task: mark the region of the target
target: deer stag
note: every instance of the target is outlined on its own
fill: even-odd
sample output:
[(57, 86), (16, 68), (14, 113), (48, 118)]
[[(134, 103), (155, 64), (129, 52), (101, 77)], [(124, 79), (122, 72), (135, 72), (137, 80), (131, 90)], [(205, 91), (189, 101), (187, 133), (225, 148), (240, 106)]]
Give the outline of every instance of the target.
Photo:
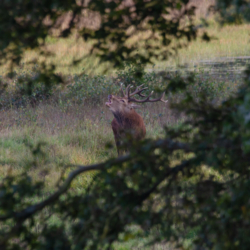
[[(142, 88), (143, 85), (137, 87), (134, 92), (130, 93), (131, 85), (128, 85), (124, 93), (122, 85), (121, 86), (121, 91), (124, 97), (119, 97), (112, 95), (108, 95), (108, 102), (106, 102), (106, 106), (110, 109), (114, 116), (112, 123), (111, 123), (118, 153), (118, 156), (122, 155), (123, 151), (127, 152), (128, 150), (124, 148), (123, 142), (127, 140), (125, 139), (129, 138), (136, 141), (140, 140), (144, 138), (146, 133), (146, 129), (142, 118), (134, 109), (139, 106), (133, 103), (137, 103), (154, 102), (161, 101), (165, 103), (168, 101), (163, 100), (165, 93), (160, 96), (160, 98), (154, 99), (150, 99), (153, 93), (153, 91), (147, 96), (141, 93), (148, 88), (146, 87)], [(144, 98), (139, 100), (131, 97), (137, 95)]]

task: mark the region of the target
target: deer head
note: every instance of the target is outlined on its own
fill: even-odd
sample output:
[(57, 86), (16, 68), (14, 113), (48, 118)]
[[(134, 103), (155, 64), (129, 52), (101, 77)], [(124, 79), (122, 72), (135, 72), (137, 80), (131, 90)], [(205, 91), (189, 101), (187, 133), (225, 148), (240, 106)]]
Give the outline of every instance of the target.
[[(114, 115), (114, 118), (111, 124), (112, 126), (118, 153), (120, 156), (124, 150), (123, 143), (127, 139), (127, 135), (134, 140), (140, 140), (144, 138), (146, 133), (146, 129), (142, 117), (133, 109), (137, 107), (136, 103), (155, 102), (160, 101), (165, 103), (168, 101), (163, 100), (165, 93), (162, 94), (159, 98), (153, 99), (149, 98), (153, 95), (153, 91), (147, 96), (141, 93), (148, 88), (143, 88), (143, 85), (137, 87), (134, 92), (130, 93), (131, 85), (128, 85), (124, 93), (123, 89), (121, 84), (121, 92), (124, 97), (119, 97), (112, 95), (108, 95), (108, 102), (106, 102), (106, 106), (111, 110)], [(144, 99), (134, 99), (135, 94), (143, 98)]]

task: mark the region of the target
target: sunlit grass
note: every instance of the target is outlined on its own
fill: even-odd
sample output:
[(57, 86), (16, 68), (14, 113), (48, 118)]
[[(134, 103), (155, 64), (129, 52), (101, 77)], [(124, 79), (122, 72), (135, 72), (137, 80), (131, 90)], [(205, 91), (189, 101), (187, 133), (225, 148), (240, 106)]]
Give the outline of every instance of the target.
[[(209, 42), (202, 41), (200, 37), (195, 41), (191, 43), (186, 47), (180, 49), (177, 56), (168, 58), (170, 59), (166, 62), (161, 62), (155, 61), (155, 69), (163, 70), (168, 67), (175, 67), (178, 65), (188, 64), (190, 66), (196, 64), (200, 61), (209, 60), (217, 60), (224, 57), (233, 57), (250, 56), (250, 48), (249, 43), (250, 39), (249, 24), (238, 25), (233, 25), (221, 27), (213, 21), (210, 21), (210, 26), (201, 30), (200, 34), (205, 31), (214, 38)], [(90, 48), (90, 44), (85, 42), (81, 39), (76, 39), (74, 34), (72, 37), (62, 40), (63, 39), (56, 40), (53, 38), (48, 38), (46, 42), (46, 49), (55, 55), (51, 57), (45, 56), (39, 56), (37, 61), (46, 61), (46, 63), (54, 63), (57, 67), (56, 71), (66, 75), (71, 75), (77, 73), (90, 72), (93, 74), (101, 73), (103, 69), (103, 65), (98, 65), (98, 57), (92, 56), (84, 60), (72, 68), (70, 65), (72, 61), (82, 58), (88, 54)], [(31, 61), (37, 57), (37, 53), (34, 51), (26, 51), (22, 62), (25, 68), (29, 68), (27, 62)], [(0, 68), (0, 76), (7, 72), (6, 64)], [(107, 74), (112, 74), (115, 72), (111, 70)], [(148, 65), (147, 68), (152, 68), (152, 65)]]
[(250, 25), (246, 24), (238, 26), (236, 25), (221, 27), (213, 22), (209, 28), (203, 28), (201, 32), (206, 31), (213, 39), (209, 42), (202, 41), (199, 37), (196, 41), (191, 43), (186, 47), (179, 50), (177, 58), (171, 58), (166, 62), (156, 62), (156, 68), (163, 69), (166, 67), (173, 67), (177, 65), (182, 65), (187, 64), (190, 66), (197, 64), (201, 61), (212, 61), (223, 60), (222, 57), (233, 57), (250, 56)]

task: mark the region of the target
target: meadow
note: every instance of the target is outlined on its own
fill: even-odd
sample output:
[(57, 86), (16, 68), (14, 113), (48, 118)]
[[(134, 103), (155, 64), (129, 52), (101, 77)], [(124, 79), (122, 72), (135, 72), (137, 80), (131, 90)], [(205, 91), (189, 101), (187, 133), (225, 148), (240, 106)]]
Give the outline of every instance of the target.
[[(0, 178), (4, 178), (8, 174), (19, 174), (26, 170), (34, 180), (41, 180), (45, 182), (44, 196), (36, 199), (42, 199), (54, 191), (62, 174), (66, 176), (70, 171), (75, 169), (74, 165), (87, 165), (104, 161), (117, 155), (110, 123), (114, 117), (104, 104), (109, 93), (120, 95), (120, 82), (131, 83), (138, 85), (143, 83), (151, 90), (157, 86), (162, 89), (166, 84), (161, 75), (154, 72), (147, 72), (140, 81), (130, 76), (134, 66), (127, 66), (124, 71), (119, 72), (116, 79), (110, 77), (85, 75), (72, 77), (72, 83), (63, 88), (54, 87), (49, 97), (43, 95), (43, 84), (33, 89), (33, 96), (29, 97), (19, 93), (23, 86), (15, 85), (2, 95), (0, 100), (1, 108), (0, 118), (1, 122), (0, 149), (1, 147), (0, 161), (1, 165)], [(170, 109), (170, 104), (157, 103), (148, 103), (143, 105), (137, 110), (142, 116), (146, 125), (147, 133), (147, 138), (158, 138), (164, 135), (164, 126), (177, 126), (186, 118)], [(195, 78), (195, 83), (191, 88), (193, 94), (197, 95), (201, 90), (205, 90), (210, 97), (218, 103), (237, 91), (242, 79), (238, 74), (226, 76), (208, 77), (209, 70), (198, 69)], [(138, 238), (129, 240), (125, 243), (115, 243), (115, 249), (152, 249), (151, 247), (145, 248), (143, 245), (150, 241), (150, 234), (155, 232), (149, 232), (149, 236), (142, 239), (138, 233)], [(70, 192), (82, 192), (91, 182), (95, 173), (91, 172), (79, 176), (72, 184)], [(170, 102), (183, 96), (166, 92), (166, 98)], [(154, 245), (154, 249), (171, 249), (171, 246)], [(50, 223), (57, 223), (58, 218), (52, 215)], [(107, 143), (111, 143), (112, 147), (106, 147)], [(168, 72), (175, 76), (176, 72)], [(188, 244), (188, 238), (185, 243)]]
[[(219, 62), (224, 62), (223, 57), (246, 57), (250, 55), (249, 36), (249, 25), (219, 27), (211, 21), (211, 26), (207, 28), (207, 32), (217, 38), (208, 43), (203, 42), (199, 39), (187, 47), (180, 50), (178, 56), (166, 62), (156, 62), (154, 67), (148, 65), (142, 79), (135, 79), (131, 73), (134, 69), (134, 65), (126, 65), (124, 69), (104, 75), (99, 74), (101, 69), (97, 68), (95, 72), (86, 72), (80, 76), (75, 75), (83, 72), (84, 65), (80, 64), (72, 70), (66, 66), (75, 56), (81, 56), (85, 54), (88, 46), (71, 38), (64, 42), (48, 39), (47, 43), (48, 49), (53, 50), (56, 55), (51, 60), (58, 65), (57, 72), (63, 74), (68, 77), (68, 85), (59, 87), (55, 86), (47, 97), (43, 92), (44, 87), (43, 83), (34, 87), (31, 98), (23, 93), (24, 85), (17, 84), (18, 76), (26, 74), (35, 75), (35, 69), (26, 67), (25, 63), (35, 55), (28, 51), (23, 61), (23, 67), (16, 69), (16, 77), (8, 82), (8, 87), (0, 96), (0, 127), (1, 131), (0, 138), (0, 147), (1, 151), (0, 158), (0, 179), (9, 174), (18, 174), (28, 167), (31, 176), (35, 179), (43, 179), (46, 184), (45, 194), (53, 192), (63, 169), (67, 173), (75, 167), (65, 167), (72, 164), (87, 165), (104, 161), (109, 158), (117, 156), (112, 130), (110, 124), (113, 118), (112, 114), (104, 105), (109, 94), (119, 95), (120, 83), (137, 85), (144, 84), (151, 90), (157, 87), (162, 90), (168, 84), (161, 72), (166, 72), (173, 77), (178, 72), (184, 76), (190, 71), (195, 72), (195, 83), (192, 87), (192, 93), (195, 95), (204, 89), (210, 97), (218, 103), (235, 93), (242, 82), (241, 71), (245, 65), (237, 66), (237, 61), (230, 62), (219, 67), (212, 63), (204, 65), (200, 61)], [(157, 103), (142, 105), (138, 111), (145, 121), (148, 138), (158, 138), (164, 134), (164, 126), (178, 126), (184, 118), (170, 108), (171, 101), (182, 97), (171, 93), (166, 93), (166, 99), (169, 99), (169, 104)], [(92, 180), (93, 174), (82, 175), (73, 182), (71, 190), (80, 190), (87, 186)], [(131, 239), (127, 244), (117, 244), (115, 250), (130, 249), (135, 245), (138, 250), (148, 239)], [(91, 59), (92, 67), (96, 66), (98, 61), (95, 57)], [(154, 249), (172, 249), (157, 244)], [(4, 76), (5, 67), (1, 67), (0, 75)], [(40, 149), (39, 154), (33, 154), (36, 149)], [(106, 147), (109, 142), (113, 147)], [(184, 69), (178, 66), (185, 65)]]

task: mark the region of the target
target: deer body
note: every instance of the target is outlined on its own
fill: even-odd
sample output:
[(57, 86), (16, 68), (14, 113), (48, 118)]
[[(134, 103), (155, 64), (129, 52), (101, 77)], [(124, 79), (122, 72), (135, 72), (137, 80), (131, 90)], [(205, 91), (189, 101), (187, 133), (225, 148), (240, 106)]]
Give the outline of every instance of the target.
[[(122, 93), (125, 97), (117, 97), (113, 95), (108, 95), (108, 102), (106, 102), (106, 106), (110, 109), (114, 116), (112, 123), (111, 123), (118, 153), (118, 156), (120, 156), (124, 150), (128, 152), (128, 149), (123, 147), (123, 143), (126, 141), (136, 141), (141, 140), (145, 137), (146, 133), (146, 129), (142, 117), (133, 109), (138, 106), (133, 103), (136, 102), (140, 103), (145, 102), (153, 102), (160, 101), (167, 102), (163, 100), (164, 93), (160, 98), (156, 99), (149, 99), (153, 92), (148, 96), (146, 96), (140, 93), (148, 88), (141, 88), (142, 86), (137, 87), (137, 89), (132, 93), (130, 93), (130, 84), (126, 89), (126, 95), (122, 88), (121, 89)], [(142, 97), (146, 97), (146, 98), (142, 100), (138, 100), (131, 97), (137, 94)]]
[[(135, 141), (141, 140), (145, 137), (146, 133), (146, 129), (142, 118), (133, 108), (129, 113), (118, 113), (114, 114), (114, 118), (111, 124), (113, 132), (115, 139), (118, 155), (121, 155), (122, 153), (121, 147), (123, 142), (124, 138), (128, 137), (132, 137)], [(126, 148), (125, 151), (127, 151)]]

